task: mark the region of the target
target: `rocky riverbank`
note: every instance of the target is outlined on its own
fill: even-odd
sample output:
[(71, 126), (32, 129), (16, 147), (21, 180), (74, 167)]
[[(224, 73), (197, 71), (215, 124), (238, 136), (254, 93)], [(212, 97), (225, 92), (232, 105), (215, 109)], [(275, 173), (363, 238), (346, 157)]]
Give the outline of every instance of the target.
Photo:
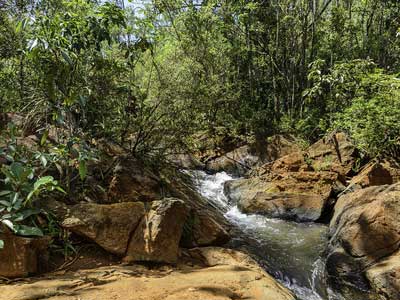
[[(78, 268), (80, 258), (67, 264), (44, 268), (47, 273), (67, 267), (73, 271), (58, 272), (21, 282), (0, 286), (0, 295), (9, 295), (3, 299), (31, 299), (29, 295), (39, 295), (37, 299), (94, 299), (106, 294), (112, 295), (111, 299), (160, 299), (167, 295), (167, 299), (270, 299), (294, 299), (293, 294), (264, 271), (246, 253), (226, 249), (228, 241), (238, 234), (234, 224), (228, 221), (218, 203), (202, 196), (196, 189), (191, 176), (177, 169), (184, 167), (201, 169), (211, 173), (224, 170), (243, 177), (225, 183), (224, 191), (231, 204), (235, 204), (243, 213), (260, 215), (297, 222), (313, 222), (329, 224), (329, 241), (325, 247), (325, 270), (330, 286), (336, 290), (360, 289), (374, 299), (400, 299), (400, 272), (399, 255), (400, 237), (398, 220), (400, 204), (399, 169), (394, 161), (372, 161), (364, 166), (357, 150), (345, 134), (336, 133), (302, 150), (293, 139), (276, 136), (262, 154), (249, 144), (216, 157), (204, 157), (198, 153), (173, 158), (177, 167), (166, 165), (160, 169), (153, 168), (115, 146), (108, 144), (98, 145), (105, 155), (101, 160), (90, 166), (87, 180), (90, 192), (72, 202), (67, 199), (47, 199), (37, 202), (37, 206), (51, 213), (63, 229), (84, 242), (92, 242), (111, 256), (100, 263), (101, 267), (91, 264), (89, 268)], [(0, 272), (2, 276), (18, 278), (40, 271), (42, 264), (48, 265), (49, 259), (45, 254), (48, 243), (7, 235), (5, 249), (0, 252)], [(74, 280), (70, 285), (62, 285), (68, 279)], [(89, 282), (81, 281), (80, 277), (91, 278)], [(276, 243), (265, 239), (265, 243)]]

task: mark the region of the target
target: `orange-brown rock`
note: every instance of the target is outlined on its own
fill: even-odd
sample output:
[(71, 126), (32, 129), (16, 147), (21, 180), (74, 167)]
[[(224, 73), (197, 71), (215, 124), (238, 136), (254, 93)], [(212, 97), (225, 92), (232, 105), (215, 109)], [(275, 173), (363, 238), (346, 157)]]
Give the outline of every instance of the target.
[(137, 261), (146, 261), (168, 263), (176, 263), (178, 258), (178, 253), (179, 243), (182, 235), (183, 227), (188, 216), (189, 210), (183, 201), (178, 199), (168, 198), (161, 201), (155, 201), (151, 203), (151, 206), (132, 236), (124, 260), (128, 262)]
[(216, 248), (207, 248), (203, 249), (197, 249), (189, 254), (195, 257), (195, 261), (199, 260), (203, 265), (197, 265), (180, 263), (175, 267), (163, 268), (152, 267), (151, 269), (140, 265), (116, 265), (87, 270), (80, 270), (76, 272), (64, 272), (42, 277), (32, 281), (0, 286), (0, 300), (26, 300), (30, 299), (69, 300), (83, 299), (88, 300), (158, 300), (162, 299), (171, 300), (229, 300), (236, 299), (259, 300), (294, 300), (295, 296), (291, 292), (263, 270), (247, 255), (238, 251)]
[(46, 253), (49, 242), (49, 238), (31, 238), (21, 237), (10, 234), (0, 234), (0, 240), (3, 240), (4, 244), (4, 248), (0, 250), (0, 276), (10, 278), (14, 278), (23, 277), (34, 274), (38, 271), (38, 260), (40, 255)]
[(330, 171), (338, 173), (343, 177), (350, 174), (357, 160), (358, 152), (354, 144), (350, 140), (346, 134), (340, 132), (324, 138), (312, 145), (306, 150), (305, 155), (306, 159), (313, 169), (317, 171)]
[(285, 156), (275, 161), (271, 166), (271, 172), (275, 173), (292, 172), (297, 172), (301, 170), (308, 170), (307, 165), (305, 161), (304, 153), (302, 152), (295, 152), (293, 153)]
[[(382, 278), (375, 274), (387, 274), (398, 268), (394, 265), (387, 264), (385, 269), (381, 267), (384, 260), (397, 252), (400, 246), (400, 184), (375, 186), (355, 191), (340, 197), (335, 207), (334, 215), (330, 225), (331, 238), (328, 249), (327, 270), (332, 282), (338, 284), (351, 284), (366, 288), (370, 286), (385, 286), (386, 291), (381, 291), (382, 294), (398, 294), (391, 284), (383, 285)], [(398, 259), (390, 259), (386, 262), (391, 263)], [(370, 274), (366, 276), (366, 269), (370, 269)], [(394, 298), (386, 297), (386, 299), (398, 299)]]
[(228, 182), (225, 187), (225, 192), (232, 202), (238, 202), (238, 206), (244, 213), (259, 213), (272, 217), (302, 221), (314, 221), (319, 219), (323, 213), (324, 209), (329, 203), (330, 197), (338, 183), (338, 174), (333, 172), (288, 172), (290, 173), (275, 174), (274, 178), (270, 176), (262, 176)]
[(384, 164), (376, 162), (371, 162), (363, 168), (357, 176), (353, 177), (349, 184), (350, 187), (355, 188), (363, 188), (371, 186), (376, 186), (380, 185), (391, 184), (395, 182), (390, 171)]
[(338, 133), (336, 134), (322, 139), (310, 146), (307, 150), (303, 151), (297, 150), (274, 161), (264, 165), (252, 172), (252, 175), (261, 175), (279, 173), (307, 171), (328, 171), (338, 173), (342, 182), (345, 182), (345, 177), (352, 172), (357, 160), (358, 152), (355, 147), (344, 133)]
[(138, 225), (144, 217), (145, 213), (144, 203), (140, 202), (127, 202), (108, 205), (94, 204), (80, 204), (70, 207), (62, 222), (62, 226), (77, 234), (85, 237), (95, 242), (100, 246), (111, 253), (121, 256), (125, 255), (131, 235), (137, 230)]

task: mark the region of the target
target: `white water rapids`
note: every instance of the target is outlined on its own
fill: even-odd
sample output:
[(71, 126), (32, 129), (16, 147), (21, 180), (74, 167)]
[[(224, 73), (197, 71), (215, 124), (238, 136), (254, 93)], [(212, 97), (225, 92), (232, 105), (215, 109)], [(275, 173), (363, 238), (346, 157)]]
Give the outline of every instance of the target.
[(326, 243), (327, 225), (311, 223), (298, 223), (275, 219), (271, 219), (260, 215), (248, 215), (241, 213), (235, 204), (229, 203), (228, 199), (224, 194), (224, 182), (235, 179), (224, 172), (213, 175), (209, 175), (202, 171), (189, 171), (195, 179), (198, 191), (212, 203), (223, 211), (227, 219), (243, 232), (243, 237), (237, 237), (236, 245), (243, 246), (258, 258), (261, 264), (284, 285), (294, 292), (299, 300), (344, 300), (344, 298), (331, 292), (326, 286), (324, 278), (324, 263), (321, 255)]

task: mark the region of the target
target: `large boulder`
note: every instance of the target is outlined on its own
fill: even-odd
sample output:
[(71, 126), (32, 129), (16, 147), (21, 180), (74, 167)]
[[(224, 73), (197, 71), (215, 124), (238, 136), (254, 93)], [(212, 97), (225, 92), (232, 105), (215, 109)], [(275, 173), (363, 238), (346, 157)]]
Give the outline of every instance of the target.
[(144, 164), (136, 159), (124, 156), (120, 158), (115, 158), (118, 162), (114, 170), (110, 184), (108, 195), (108, 202), (112, 203), (128, 201), (142, 201), (146, 202), (158, 200), (168, 197), (182, 199), (190, 210), (190, 215), (185, 226), (184, 238), (183, 246), (190, 247), (218, 245), (222, 245), (229, 240), (229, 225), (224, 216), (223, 213), (208, 203), (209, 202), (195, 190), (193, 181), (191, 177), (175, 168), (167, 165), (159, 172), (152, 170)]
[(46, 237), (40, 238), (33, 238), (21, 237), (6, 233), (0, 234), (0, 238), (4, 243), (4, 248), (0, 250), (0, 277), (14, 278), (23, 277), (37, 273), (38, 270), (40, 257), (46, 255), (50, 239)]
[[(57, 217), (63, 227), (76, 234), (93, 241), (109, 252), (124, 258), (126, 262), (139, 261), (147, 261), (165, 263), (176, 263), (179, 247), (182, 237), (183, 228), (189, 215), (189, 207), (181, 200), (173, 198), (165, 198), (161, 200), (150, 202), (126, 202), (106, 205), (85, 203), (71, 206), (55, 201), (41, 203), (42, 207)], [(203, 234), (210, 236), (211, 242), (215, 235), (209, 226), (209, 232)]]
[(136, 231), (138, 226), (145, 214), (144, 204), (140, 202), (127, 202), (108, 205), (92, 204), (80, 204), (70, 207), (61, 224), (65, 228), (77, 234), (85, 237), (93, 241), (109, 252), (121, 256), (125, 255), (131, 235)]
[[(327, 270), (330, 280), (335, 286), (352, 285), (367, 289), (371, 286), (386, 299), (395, 299), (400, 297), (398, 286), (398, 254), (394, 255), (400, 248), (400, 184), (375, 186), (346, 194), (339, 198), (330, 225), (330, 233), (331, 237), (327, 251)], [(387, 295), (398, 295), (393, 298)]]
[(169, 198), (162, 201), (155, 201), (151, 203), (151, 207), (143, 219), (130, 240), (125, 259), (124, 260), (128, 262), (137, 261), (146, 261), (168, 263), (176, 263), (178, 258), (179, 243), (182, 235), (183, 227), (188, 216), (189, 210), (183, 201), (178, 199)]
[(306, 159), (313, 169), (317, 171), (331, 171), (340, 174), (343, 178), (351, 173), (357, 161), (358, 154), (358, 150), (345, 133), (339, 132), (325, 137), (309, 147), (306, 151), (305, 154)]
[(333, 172), (291, 172), (287, 173), (279, 174), (274, 177), (268, 176), (262, 176), (227, 182), (224, 190), (231, 202), (237, 202), (239, 209), (246, 213), (256, 213), (278, 218), (295, 220), (301, 222), (315, 221), (320, 219), (326, 207), (329, 206), (331, 198), (340, 182), (338, 180), (338, 174)]

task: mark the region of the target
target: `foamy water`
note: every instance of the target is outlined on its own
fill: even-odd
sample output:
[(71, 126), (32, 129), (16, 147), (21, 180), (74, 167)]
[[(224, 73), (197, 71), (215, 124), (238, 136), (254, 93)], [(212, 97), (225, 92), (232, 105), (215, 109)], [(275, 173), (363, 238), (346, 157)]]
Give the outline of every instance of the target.
[(230, 205), (227, 198), (224, 194), (224, 182), (235, 179), (225, 172), (209, 175), (202, 171), (189, 171), (195, 179), (198, 191), (217, 207), (223, 211), (227, 219), (241, 230), (244, 236), (250, 238), (249, 250), (259, 258), (266, 269), (287, 287), (294, 292), (299, 299), (304, 300), (345, 300), (341, 297), (331, 292), (325, 284), (324, 271), (324, 261), (321, 255), (326, 243), (327, 226), (313, 223), (298, 223), (269, 218), (259, 215), (248, 215), (241, 213), (236, 205)]

